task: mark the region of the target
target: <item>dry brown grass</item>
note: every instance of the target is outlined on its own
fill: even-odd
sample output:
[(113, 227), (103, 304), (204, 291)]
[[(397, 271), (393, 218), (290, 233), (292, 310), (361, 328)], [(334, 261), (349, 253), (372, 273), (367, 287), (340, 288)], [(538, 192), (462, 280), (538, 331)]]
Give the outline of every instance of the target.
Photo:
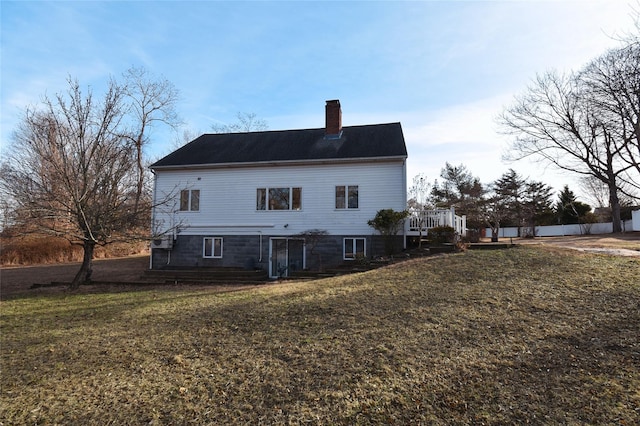
[[(3, 236), (0, 240), (0, 265), (7, 266), (43, 264), (56, 264), (70, 262), (80, 262), (83, 258), (83, 247), (79, 244), (72, 244), (65, 238), (33, 234), (22, 236)], [(97, 246), (93, 255), (96, 259), (128, 256), (148, 252), (148, 244), (143, 242), (134, 243), (120, 242), (104, 246)]]
[(553, 237), (519, 238), (503, 238), (504, 241), (512, 241), (518, 244), (547, 244), (566, 247), (579, 248), (627, 249), (628, 250), (640, 251), (640, 232), (629, 232), (625, 233), (592, 235), (563, 236)]
[(0, 423), (5, 424), (554, 424), (637, 424), (640, 419), (640, 260), (588, 254), (535, 245), (499, 251), (479, 251), (405, 262), (375, 271), (312, 282), (271, 285), (258, 289), (221, 294), (208, 291), (157, 291), (25, 299), (1, 302), (2, 362)]

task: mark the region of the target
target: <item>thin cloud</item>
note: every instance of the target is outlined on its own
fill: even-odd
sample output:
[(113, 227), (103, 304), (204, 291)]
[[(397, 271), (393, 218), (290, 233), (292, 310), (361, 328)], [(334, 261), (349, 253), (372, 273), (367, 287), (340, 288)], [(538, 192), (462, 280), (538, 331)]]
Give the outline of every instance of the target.
[[(504, 139), (496, 131), (493, 118), (514, 94), (522, 90), (533, 76), (550, 68), (575, 69), (617, 43), (611, 37), (632, 26), (628, 1), (597, 0), (580, 2), (555, 1), (513, 2), (17, 2), (3, 3), (0, 27), (2, 45), (0, 141), (7, 140), (18, 122), (20, 109), (37, 102), (44, 93), (53, 94), (64, 89), (67, 76), (77, 77), (82, 85), (91, 85), (97, 93), (111, 75), (118, 76), (129, 67), (142, 65), (173, 82), (180, 91), (179, 115), (195, 129), (208, 130), (214, 121), (233, 122), (238, 112), (252, 112), (268, 122), (271, 129), (311, 128), (324, 126), (324, 100), (341, 99), (344, 125), (402, 122), (409, 151), (408, 177), (423, 172), (435, 178), (446, 161), (465, 164), (485, 181), (497, 178), (502, 169), (525, 167), (500, 163)], [(156, 133), (152, 146), (162, 150), (175, 135)]]

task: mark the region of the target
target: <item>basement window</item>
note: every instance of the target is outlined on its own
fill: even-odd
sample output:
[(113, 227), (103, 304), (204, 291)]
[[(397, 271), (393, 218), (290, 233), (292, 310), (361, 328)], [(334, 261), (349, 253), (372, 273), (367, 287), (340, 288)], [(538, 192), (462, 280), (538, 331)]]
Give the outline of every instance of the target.
[(366, 258), (366, 238), (344, 238), (343, 243), (343, 260), (350, 260), (361, 259)]
[(223, 237), (205, 237), (203, 240), (203, 258), (222, 258), (223, 241)]

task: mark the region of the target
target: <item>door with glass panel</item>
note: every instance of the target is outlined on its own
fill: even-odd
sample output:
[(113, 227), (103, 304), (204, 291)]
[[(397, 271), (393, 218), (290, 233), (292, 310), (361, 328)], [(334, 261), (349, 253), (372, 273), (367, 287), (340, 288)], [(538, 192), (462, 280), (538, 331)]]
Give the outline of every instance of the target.
[(304, 269), (304, 240), (299, 239), (277, 238), (270, 238), (270, 255), (269, 274), (271, 278), (289, 277), (292, 272)]

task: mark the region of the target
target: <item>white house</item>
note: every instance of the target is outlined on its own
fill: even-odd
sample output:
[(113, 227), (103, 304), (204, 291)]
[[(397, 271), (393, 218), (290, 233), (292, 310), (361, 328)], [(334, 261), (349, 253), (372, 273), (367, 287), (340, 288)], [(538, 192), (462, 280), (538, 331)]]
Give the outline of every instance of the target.
[[(339, 100), (326, 101), (324, 128), (203, 135), (150, 166), (155, 175), (153, 220), (154, 234), (161, 236), (152, 242), (151, 268), (156, 269), (171, 268), (221, 267), (263, 268), (273, 277), (288, 275), (289, 271), (335, 265), (351, 261), (360, 256), (369, 257), (383, 254), (382, 238), (367, 223), (381, 209), (405, 210), (406, 206), (406, 166), (407, 152), (400, 123), (380, 124), (342, 127), (342, 114)], [(314, 248), (302, 234), (310, 230), (321, 230), (327, 233)], [(398, 235), (400, 245), (405, 236)]]

